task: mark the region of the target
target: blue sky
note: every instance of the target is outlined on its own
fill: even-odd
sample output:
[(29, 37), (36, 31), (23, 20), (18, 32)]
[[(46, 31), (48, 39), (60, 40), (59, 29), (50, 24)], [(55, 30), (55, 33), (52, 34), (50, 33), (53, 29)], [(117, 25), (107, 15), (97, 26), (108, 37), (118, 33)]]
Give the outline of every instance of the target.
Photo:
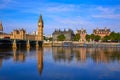
[(56, 29), (69, 29), (69, 28), (74, 30), (83, 28), (87, 30), (87, 33), (92, 33), (93, 29), (98, 28), (96, 27), (102, 28), (106, 27), (111, 29), (111, 31), (113, 31), (120, 32), (120, 0), (0, 0), (0, 20), (2, 21), (4, 28), (4, 32), (10, 33), (14, 29), (25, 28), (28, 33), (32, 33), (32, 32), (37, 30), (37, 24), (40, 14), (42, 14), (44, 22), (44, 34), (50, 34)]

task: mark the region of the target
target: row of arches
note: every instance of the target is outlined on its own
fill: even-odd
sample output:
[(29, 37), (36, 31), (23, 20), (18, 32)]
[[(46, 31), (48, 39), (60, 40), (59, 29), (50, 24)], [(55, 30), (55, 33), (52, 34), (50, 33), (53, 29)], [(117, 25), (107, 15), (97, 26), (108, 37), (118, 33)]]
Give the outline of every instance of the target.
[[(12, 47), (14, 40), (10, 39), (0, 39), (0, 48), (12, 48)], [(18, 48), (26, 47), (27, 45), (28, 40), (16, 40), (16, 44)], [(36, 41), (34, 41), (30, 40), (29, 43), (31, 47), (35, 47), (36, 43)], [(42, 41), (38, 41), (38, 45), (41, 46), (42, 46)]]

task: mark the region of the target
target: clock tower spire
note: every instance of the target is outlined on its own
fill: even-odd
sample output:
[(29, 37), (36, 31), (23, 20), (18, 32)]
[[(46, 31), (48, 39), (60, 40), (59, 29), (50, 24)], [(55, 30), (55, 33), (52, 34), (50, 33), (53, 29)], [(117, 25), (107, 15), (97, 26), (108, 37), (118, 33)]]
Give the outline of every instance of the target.
[(40, 15), (38, 22), (38, 33), (37, 40), (39, 41), (43, 41), (43, 29), (44, 25), (42, 17), (42, 15)]

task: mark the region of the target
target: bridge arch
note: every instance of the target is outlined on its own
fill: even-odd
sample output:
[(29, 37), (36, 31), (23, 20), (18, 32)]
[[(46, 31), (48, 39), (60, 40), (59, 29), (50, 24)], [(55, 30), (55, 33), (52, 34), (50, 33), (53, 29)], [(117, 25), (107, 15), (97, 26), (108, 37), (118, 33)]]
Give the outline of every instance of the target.
[(0, 48), (2, 48), (11, 47), (12, 45), (12, 43), (13, 41), (9, 39), (0, 39)]

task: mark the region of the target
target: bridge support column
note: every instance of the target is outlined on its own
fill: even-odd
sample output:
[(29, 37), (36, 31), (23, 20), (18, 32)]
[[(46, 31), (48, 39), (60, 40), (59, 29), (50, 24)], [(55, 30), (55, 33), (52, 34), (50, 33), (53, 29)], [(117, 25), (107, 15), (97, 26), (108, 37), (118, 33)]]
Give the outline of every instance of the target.
[(13, 49), (17, 49), (16, 40), (14, 40), (13, 43), (12, 47)]
[(27, 44), (27, 48), (30, 48), (30, 43), (28, 39)]

